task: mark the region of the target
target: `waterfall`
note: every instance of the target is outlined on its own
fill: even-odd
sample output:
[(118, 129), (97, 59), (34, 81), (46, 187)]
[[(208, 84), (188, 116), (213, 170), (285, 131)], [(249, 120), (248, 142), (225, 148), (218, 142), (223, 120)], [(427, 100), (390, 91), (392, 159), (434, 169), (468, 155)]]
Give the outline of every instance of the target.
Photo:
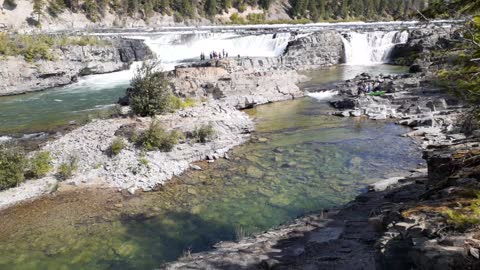
[(407, 42), (408, 36), (408, 31), (392, 31), (388, 32), (376, 31), (374, 32), (367, 32), (363, 33), (353, 32), (343, 35), (342, 38), (345, 49), (345, 63), (351, 65), (366, 65), (386, 62), (391, 51), (396, 44), (402, 44)]
[(147, 37), (145, 42), (163, 63), (166, 69), (172, 69), (174, 65), (184, 61), (199, 59), (201, 52), (205, 53), (208, 59), (209, 55), (212, 51), (221, 52), (224, 50), (229, 54), (229, 57), (243, 56), (258, 57), (272, 57), (281, 55), (291, 39), (290, 33), (265, 34), (255, 35), (241, 35), (234, 33), (211, 33), (206, 32), (202, 33), (173, 33)]

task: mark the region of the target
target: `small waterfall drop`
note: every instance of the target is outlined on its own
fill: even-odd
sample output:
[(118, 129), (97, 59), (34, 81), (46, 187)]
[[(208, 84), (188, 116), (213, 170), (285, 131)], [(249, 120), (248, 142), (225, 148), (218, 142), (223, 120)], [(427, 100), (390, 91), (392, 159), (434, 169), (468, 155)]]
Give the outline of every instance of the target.
[(376, 31), (372, 32), (361, 33), (355, 32), (349, 33), (343, 36), (342, 37), (345, 49), (345, 63), (351, 65), (366, 65), (386, 62), (391, 51), (396, 44), (402, 44), (407, 42), (408, 38), (408, 31), (390, 31), (388, 32)]

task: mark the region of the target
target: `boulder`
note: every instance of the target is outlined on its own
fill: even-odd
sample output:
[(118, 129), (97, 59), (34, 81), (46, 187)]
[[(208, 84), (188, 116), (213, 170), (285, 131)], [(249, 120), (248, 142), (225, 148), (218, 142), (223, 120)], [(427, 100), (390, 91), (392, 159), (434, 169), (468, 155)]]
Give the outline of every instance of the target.
[(330, 103), (334, 108), (341, 109), (354, 109), (355, 107), (355, 100), (350, 98), (346, 98), (346, 99), (335, 101), (331, 101)]

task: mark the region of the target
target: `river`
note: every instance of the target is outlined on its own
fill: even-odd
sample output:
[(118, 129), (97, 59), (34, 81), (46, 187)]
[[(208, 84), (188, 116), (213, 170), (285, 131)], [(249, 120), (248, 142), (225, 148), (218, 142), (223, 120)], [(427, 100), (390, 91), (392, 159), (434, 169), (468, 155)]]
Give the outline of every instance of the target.
[[(229, 152), (231, 160), (219, 160), (214, 163), (199, 162), (204, 171), (189, 171), (173, 179), (156, 191), (129, 196), (110, 189), (67, 189), (31, 202), (27, 202), (0, 212), (0, 269), (153, 269), (188, 252), (207, 250), (218, 241), (235, 239), (251, 233), (260, 232), (286, 222), (300, 215), (344, 204), (363, 191), (368, 183), (404, 173), (422, 161), (412, 140), (398, 136), (409, 130), (390, 122), (329, 116), (325, 112), (330, 109), (325, 100), (307, 97), (297, 100), (260, 106), (246, 112), (256, 120), (256, 130), (250, 142)], [(0, 98), (0, 134), (40, 131), (104, 110), (111, 105), (125, 92), (131, 71), (87, 77), (72, 85), (31, 94)], [(380, 65), (359, 66), (348, 63), (331, 69), (306, 72), (313, 79), (302, 86), (306, 89), (319, 90), (339, 80), (349, 79), (361, 72), (367, 71), (374, 74), (403, 72), (405, 68)], [(256, 45), (271, 49), (263, 51), (276, 55), (279, 46), (285, 46), (284, 42), (272, 41), (272, 34), (254, 38)], [(386, 53), (383, 43), (371, 50), (376, 52), (375, 60)], [(251, 41), (240, 44), (249, 50)], [(365, 38), (356, 37), (361, 44), (365, 45)], [(228, 37), (229, 42), (236, 45), (235, 38)], [(198, 45), (183, 47), (197, 49)]]
[(308, 212), (344, 204), (365, 189), (366, 184), (401, 173), (416, 166), (422, 160), (412, 140), (398, 136), (408, 130), (393, 123), (335, 117), (322, 114), (328, 109), (327, 103), (311, 98), (261, 106), (248, 112), (257, 121), (257, 130), (253, 141), (232, 151), (230, 155), (232, 160), (220, 160), (212, 164), (200, 163), (204, 171), (190, 171), (170, 182), (158, 191), (124, 197), (118, 192), (106, 189), (65, 191), (0, 212), (0, 269), (153, 269), (163, 262), (174, 260), (188, 250), (193, 252), (207, 249), (214, 243), (221, 240), (231, 240), (248, 233), (260, 232)]

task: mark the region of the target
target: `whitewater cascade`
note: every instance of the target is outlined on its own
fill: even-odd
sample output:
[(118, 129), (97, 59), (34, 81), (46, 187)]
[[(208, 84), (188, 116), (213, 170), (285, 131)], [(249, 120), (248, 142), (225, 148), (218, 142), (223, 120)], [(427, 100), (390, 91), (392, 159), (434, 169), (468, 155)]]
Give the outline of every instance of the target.
[(352, 32), (341, 36), (345, 47), (345, 63), (351, 65), (365, 65), (383, 63), (387, 61), (391, 51), (396, 44), (403, 44), (407, 42), (408, 38), (408, 31), (391, 31), (387, 32), (379, 31), (373, 32), (363, 32), (365, 33)]
[(205, 32), (201, 33), (177, 33), (147, 37), (145, 42), (163, 63), (166, 69), (172, 69), (174, 65), (184, 61), (199, 60), (200, 54), (203, 53), (209, 58), (209, 54), (214, 51), (219, 52), (225, 51), (231, 57), (243, 56), (258, 57), (272, 57), (281, 55), (285, 49), (292, 37), (289, 33), (262, 34), (258, 35), (241, 35), (234, 33), (214, 33)]

